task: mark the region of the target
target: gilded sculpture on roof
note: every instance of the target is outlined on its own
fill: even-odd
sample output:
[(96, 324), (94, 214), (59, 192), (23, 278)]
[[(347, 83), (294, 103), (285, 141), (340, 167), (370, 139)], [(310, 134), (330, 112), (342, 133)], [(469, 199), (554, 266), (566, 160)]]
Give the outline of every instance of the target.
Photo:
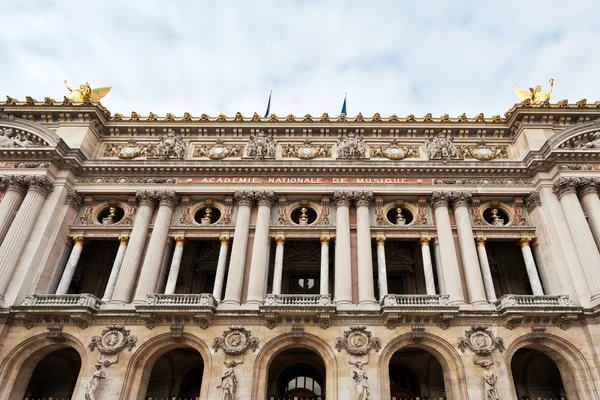
[(529, 100), (531, 104), (539, 104), (544, 102), (550, 100), (553, 88), (554, 83), (554, 79), (551, 78), (549, 81), (549, 91), (543, 93), (540, 84), (534, 88), (529, 88), (528, 90), (515, 88), (513, 89), (515, 93), (521, 102)]
[(95, 88), (92, 88), (88, 82), (79, 86), (80, 87), (76, 89), (72, 89), (68, 84), (66, 79), (64, 83), (66, 87), (70, 92), (67, 98), (74, 102), (79, 103), (83, 103), (85, 99), (93, 103), (99, 103), (101, 99), (107, 95), (110, 91), (112, 87), (111, 86)]

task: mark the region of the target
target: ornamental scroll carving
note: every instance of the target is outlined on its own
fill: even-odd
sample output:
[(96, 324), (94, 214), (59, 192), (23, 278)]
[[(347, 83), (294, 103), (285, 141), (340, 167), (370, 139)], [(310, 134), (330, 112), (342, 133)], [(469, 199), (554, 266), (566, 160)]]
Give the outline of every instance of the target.
[(230, 157), (243, 157), (243, 145), (236, 145), (224, 144), (223, 140), (217, 139), (214, 145), (208, 145), (204, 144), (195, 146), (193, 156), (196, 157), (206, 157), (213, 160), (219, 160)]
[(464, 158), (470, 159), (474, 159), (482, 161), (497, 159), (504, 159), (508, 158), (507, 146), (503, 145), (495, 145), (491, 146), (487, 145), (485, 141), (481, 140), (475, 145), (465, 145), (459, 146), (459, 151), (463, 154)]
[(212, 347), (214, 348), (216, 353), (220, 348), (228, 355), (240, 355), (246, 352), (247, 349), (251, 349), (253, 352), (257, 350), (259, 343), (259, 339), (251, 336), (251, 332), (242, 326), (237, 326), (233, 325), (223, 333), (221, 337), (214, 338)]
[(97, 348), (100, 353), (100, 357), (98, 363), (106, 367), (114, 363), (118, 362), (119, 354), (123, 349), (127, 348), (131, 351), (135, 346), (138, 338), (130, 335), (130, 331), (125, 329), (123, 325), (111, 325), (106, 328), (108, 329), (103, 330), (101, 335), (92, 337), (89, 346), (90, 350), (92, 351)]
[(46, 147), (50, 145), (47, 142), (35, 135), (31, 133), (11, 128), (0, 128), (0, 148), (21, 148), (42, 147)]
[(366, 329), (366, 326), (351, 326), (349, 330), (344, 331), (344, 335), (335, 339), (335, 347), (340, 353), (343, 348), (351, 355), (358, 356), (362, 356), (367, 354), (373, 348), (377, 353), (381, 348), (381, 343), (380, 339), (372, 336), (371, 332)]
[(373, 149), (371, 156), (374, 157), (386, 158), (392, 160), (402, 160), (406, 158), (418, 158), (420, 155), (419, 146), (401, 146), (399, 142), (395, 138), (387, 145), (383, 145), (375, 147)]
[(350, 132), (347, 136), (342, 136), (339, 140), (337, 146), (337, 159), (359, 159), (366, 158), (366, 147), (364, 143), (363, 138), (359, 136), (354, 132)]
[(467, 348), (479, 356), (489, 356), (496, 350), (503, 352), (505, 349), (503, 339), (499, 337), (494, 337), (489, 328), (484, 326), (479, 325), (477, 326), (472, 326), (470, 330), (465, 331), (465, 337), (457, 339), (458, 347), (463, 353)]
[(103, 157), (117, 157), (121, 159), (132, 159), (140, 157), (145, 157), (149, 155), (154, 153), (156, 146), (151, 144), (143, 144), (139, 143), (134, 139), (130, 139), (126, 144), (116, 143), (111, 143), (107, 144), (104, 150)]
[(259, 131), (256, 135), (250, 135), (249, 142), (246, 147), (246, 157), (250, 158), (259, 159), (270, 159), (275, 158), (276, 144), (272, 137), (268, 136), (263, 131)]
[(282, 157), (286, 157), (297, 158), (305, 160), (317, 158), (326, 158), (331, 157), (332, 153), (332, 147), (324, 144), (312, 144), (311, 140), (306, 139), (303, 143), (299, 145), (295, 144), (284, 144), (282, 147)]
[(431, 138), (429, 142), (426, 142), (426, 148), (428, 156), (430, 160), (451, 160), (464, 159), (461, 151), (454, 143), (452, 137), (447, 137), (445, 133), (442, 132), (436, 137)]

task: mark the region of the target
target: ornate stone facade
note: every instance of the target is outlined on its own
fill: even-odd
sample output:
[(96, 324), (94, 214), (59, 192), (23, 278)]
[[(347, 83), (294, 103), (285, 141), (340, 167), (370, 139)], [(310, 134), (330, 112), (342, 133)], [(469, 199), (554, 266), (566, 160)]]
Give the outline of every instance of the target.
[[(504, 116), (397, 116), (242, 116), (111, 114), (102, 105), (83, 102), (7, 98), (0, 116), (0, 327), (0, 398), (83, 398), (100, 400), (181, 397), (205, 399), (352, 399), (429, 398), (438, 400), (539, 398), (597, 399), (600, 382), (593, 369), (600, 364), (600, 285), (599, 108), (592, 102), (516, 105)], [(61, 374), (60, 382), (51, 382), (57, 369)]]

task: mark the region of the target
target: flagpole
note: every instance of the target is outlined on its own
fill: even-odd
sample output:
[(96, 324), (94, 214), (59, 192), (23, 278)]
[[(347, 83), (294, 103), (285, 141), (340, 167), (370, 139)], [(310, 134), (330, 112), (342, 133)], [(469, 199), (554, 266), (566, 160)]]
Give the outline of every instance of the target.
[(266, 111), (264, 117), (265, 118), (267, 118), (268, 117), (270, 113), (271, 99), (272, 94), (272, 90), (270, 90), (269, 98)]

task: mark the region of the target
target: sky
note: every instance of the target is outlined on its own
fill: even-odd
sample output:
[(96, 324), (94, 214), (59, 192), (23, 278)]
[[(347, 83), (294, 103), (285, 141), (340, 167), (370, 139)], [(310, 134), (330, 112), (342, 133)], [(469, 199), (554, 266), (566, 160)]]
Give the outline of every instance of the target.
[(127, 115), (134, 110), (141, 115), (191, 112), (192, 116), (242, 113), (246, 116), (265, 113), (269, 90), (273, 90), (271, 111), (279, 116), (329, 113), (337, 117), (347, 91), (348, 115), (415, 115), (419, 117), (431, 112), (434, 117), (447, 113), (454, 117), (466, 112), (468, 116), (502, 114), (518, 100), (511, 89), (540, 85), (546, 91), (550, 77), (556, 79), (552, 100), (600, 100), (600, 1), (484, 1), (315, 0), (115, 1), (33, 1), (0, 0), (0, 94), (23, 100), (28, 95), (40, 100), (47, 96), (60, 100), (68, 92), (63, 85), (65, 78), (73, 88), (89, 80), (92, 87), (113, 86), (102, 103), (112, 111)]

